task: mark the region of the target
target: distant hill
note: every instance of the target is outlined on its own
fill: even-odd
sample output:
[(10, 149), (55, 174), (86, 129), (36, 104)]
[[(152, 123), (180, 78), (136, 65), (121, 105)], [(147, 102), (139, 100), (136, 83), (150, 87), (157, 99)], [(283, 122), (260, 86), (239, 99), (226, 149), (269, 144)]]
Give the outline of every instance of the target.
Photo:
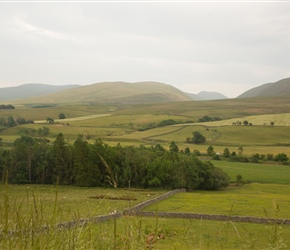
[(267, 83), (262, 85), (258, 87), (253, 88), (245, 92), (237, 97), (238, 98), (260, 97), (269, 97), (290, 96), (290, 78), (287, 78), (283, 79), (273, 83)]
[(103, 82), (64, 90), (50, 94), (21, 100), (22, 103), (60, 103), (83, 102), (106, 103), (121, 103), (125, 104), (130, 103), (130, 104), (145, 103), (169, 102), (182, 101), (190, 101), (191, 99), (188, 95), (173, 86), (162, 83), (154, 82), (139, 82), (135, 83), (119, 82)]
[(14, 100), (32, 97), (33, 96), (41, 96), (47, 94), (54, 93), (60, 91), (75, 88), (80, 86), (76, 85), (69, 85), (59, 86), (43, 84), (36, 83), (33, 83), (29, 84), (25, 84), (18, 86), (14, 87), (10, 87), (0, 88), (0, 101), (5, 101)]
[(216, 100), (223, 99), (227, 99), (229, 98), (224, 95), (217, 92), (213, 92), (203, 91), (199, 92), (201, 93), (195, 94), (187, 93), (187, 95), (188, 95), (194, 100)]

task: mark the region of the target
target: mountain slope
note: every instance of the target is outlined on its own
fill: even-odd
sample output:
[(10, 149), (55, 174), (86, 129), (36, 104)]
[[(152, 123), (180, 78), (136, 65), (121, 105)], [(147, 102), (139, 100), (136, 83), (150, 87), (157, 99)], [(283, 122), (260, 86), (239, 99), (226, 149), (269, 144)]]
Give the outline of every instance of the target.
[(109, 103), (147, 103), (162, 102), (185, 101), (192, 100), (187, 95), (178, 89), (170, 85), (156, 82), (140, 82), (136, 83), (118, 82), (102, 82), (66, 90), (51, 94), (38, 97), (21, 100), (21, 102), (28, 103), (59, 103), (82, 102)]
[(24, 84), (19, 86), (13, 87), (0, 88), (0, 101), (4, 101), (20, 99), (27, 98), (34, 96), (39, 96), (64, 90), (79, 87), (78, 85), (69, 85), (59, 86), (43, 84), (39, 84), (35, 83), (36, 84)]
[(189, 93), (186, 94), (188, 95), (194, 100), (216, 100), (223, 99), (227, 99), (229, 98), (224, 95), (217, 92), (210, 92), (206, 91), (202, 91), (197, 94), (193, 94)]
[(268, 83), (251, 89), (238, 96), (237, 98), (241, 98), (258, 97), (268, 97), (273, 96), (271, 97), (286, 96), (290, 96), (290, 78), (286, 78), (284, 79), (283, 79), (273, 83)]

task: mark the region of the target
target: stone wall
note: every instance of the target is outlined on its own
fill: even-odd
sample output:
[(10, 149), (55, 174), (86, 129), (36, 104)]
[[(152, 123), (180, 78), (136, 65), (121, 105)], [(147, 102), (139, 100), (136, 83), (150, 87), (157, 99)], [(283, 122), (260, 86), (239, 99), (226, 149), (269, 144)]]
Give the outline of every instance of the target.
[(177, 193), (183, 192), (187, 191), (184, 189), (179, 189), (171, 191), (170, 191), (162, 195), (152, 199), (139, 204), (133, 207), (126, 209), (123, 211), (123, 215), (133, 215), (140, 211), (146, 207), (160, 201), (165, 199)]
[(290, 225), (290, 220), (288, 219), (273, 219), (267, 218), (239, 216), (216, 215), (212, 214), (203, 214), (181, 213), (172, 213), (158, 212), (156, 215), (156, 212), (146, 212), (138, 211), (135, 215), (143, 217), (155, 217), (157, 216), (161, 218), (180, 218), (189, 219), (206, 220), (210, 220), (229, 221), (250, 223), (269, 224), (285, 224)]

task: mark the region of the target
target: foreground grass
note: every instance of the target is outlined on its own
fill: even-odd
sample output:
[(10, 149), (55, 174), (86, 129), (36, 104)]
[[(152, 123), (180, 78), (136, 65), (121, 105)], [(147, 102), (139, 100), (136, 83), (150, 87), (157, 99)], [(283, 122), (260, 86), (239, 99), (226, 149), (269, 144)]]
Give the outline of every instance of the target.
[[(142, 190), (132, 189), (128, 190), (124, 189), (86, 188), (71, 186), (36, 185), (0, 185), (1, 194), (0, 201), (0, 224), (5, 225), (4, 218), (8, 217), (7, 227), (14, 229), (17, 223), (17, 228), (25, 228), (28, 222), (34, 215), (41, 214), (43, 225), (53, 218), (54, 221), (63, 222), (71, 221), (110, 213), (114, 211), (121, 211), (124, 209), (165, 193), (167, 191)], [(101, 195), (107, 198), (100, 199), (90, 198)], [(120, 200), (123, 198), (129, 198), (132, 200)], [(107, 199), (112, 197), (117, 198), (116, 200)], [(5, 210), (9, 207), (9, 211)], [(21, 222), (19, 219), (21, 215)]]
[(15, 235), (11, 237), (4, 237), (0, 239), (0, 245), (1, 249), (98, 249), (102, 250), (113, 249), (165, 249), (183, 250), (186, 249), (286, 249), (290, 244), (290, 227), (287, 226), (239, 223), (233, 223), (230, 221), (222, 222), (198, 220), (174, 219), (130, 217), (123, 217), (123, 218), (103, 223), (65, 230), (50, 230), (38, 235), (37, 231), (32, 231), (27, 235)]
[[(286, 249), (290, 244), (290, 226), (238, 223), (215, 221), (158, 218), (126, 217), (98, 224), (80, 225), (80, 227), (62, 230), (52, 227), (58, 223), (72, 219), (76, 220), (85, 217), (108, 213), (115, 209), (120, 210), (161, 194), (166, 191), (142, 190), (122, 190), (95, 188), (63, 187), (36, 185), (38, 186), (18, 185), (5, 186), (1, 185), (1, 220), (0, 249), (116, 249), (226, 249)], [(262, 207), (266, 208), (270, 217), (290, 218), (288, 195), (290, 186), (285, 185), (263, 184), (251, 184), (236, 188), (230, 188), (222, 191), (210, 192), (202, 191), (178, 194), (149, 208), (153, 211), (165, 211), (215, 213), (258, 216), (262, 214)], [(92, 200), (88, 196), (101, 194), (118, 198), (127, 195), (136, 197), (138, 201), (126, 201)], [(273, 204), (279, 204), (281, 211), (272, 213)], [(44, 224), (50, 226), (50, 230), (40, 230)], [(17, 231), (12, 235), (8, 232)]]

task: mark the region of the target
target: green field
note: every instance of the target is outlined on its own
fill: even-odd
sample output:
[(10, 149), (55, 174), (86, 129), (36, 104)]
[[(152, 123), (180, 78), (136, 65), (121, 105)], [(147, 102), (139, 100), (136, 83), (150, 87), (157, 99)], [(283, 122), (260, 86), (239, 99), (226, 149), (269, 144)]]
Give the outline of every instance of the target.
[[(253, 184), (248, 184), (241, 187), (233, 186), (223, 190), (211, 192), (201, 191), (196, 191), (183, 193), (179, 193), (153, 206), (147, 207), (146, 211), (177, 212), (195, 213), (202, 214), (216, 214), (240, 216), (266, 217), (264, 210), (265, 209), (269, 217), (272, 218), (279, 218), (290, 219), (290, 204), (289, 197), (290, 187), (289, 185), (267, 184), (251, 183)], [(279, 207), (279, 211), (276, 216), (276, 210), (277, 204)]]
[[(36, 185), (0, 185), (1, 197), (0, 213), (3, 219), (5, 216), (5, 204), (9, 204), (10, 215), (9, 216), (9, 222), (12, 225), (17, 222), (18, 217), (17, 213), (27, 218), (29, 217), (31, 213), (37, 213), (36, 208), (45, 217), (49, 220), (53, 215), (56, 208), (57, 219), (59, 222), (68, 221), (72, 221), (76, 219), (93, 217), (99, 215), (107, 214), (114, 211), (119, 211), (147, 200), (150, 198), (158, 196), (166, 192), (165, 190), (155, 191), (157, 190), (139, 190), (129, 189), (131, 190), (120, 189), (90, 188), (70, 186)], [(97, 199), (89, 197), (95, 197), (97, 196), (103, 196), (108, 198)], [(107, 199), (112, 197), (117, 198), (116, 200)], [(126, 199), (122, 200), (121, 198), (131, 198), (127, 200)], [(2, 220), (1, 222), (2, 226), (4, 224)]]
[(286, 184), (290, 185), (290, 167), (282, 165), (265, 164), (245, 163), (234, 162), (220, 161), (211, 161), (215, 166), (220, 168), (227, 172), (232, 182), (236, 182), (236, 175), (240, 174), (243, 178), (243, 181), (247, 183), (255, 182), (264, 183), (282, 184)]

